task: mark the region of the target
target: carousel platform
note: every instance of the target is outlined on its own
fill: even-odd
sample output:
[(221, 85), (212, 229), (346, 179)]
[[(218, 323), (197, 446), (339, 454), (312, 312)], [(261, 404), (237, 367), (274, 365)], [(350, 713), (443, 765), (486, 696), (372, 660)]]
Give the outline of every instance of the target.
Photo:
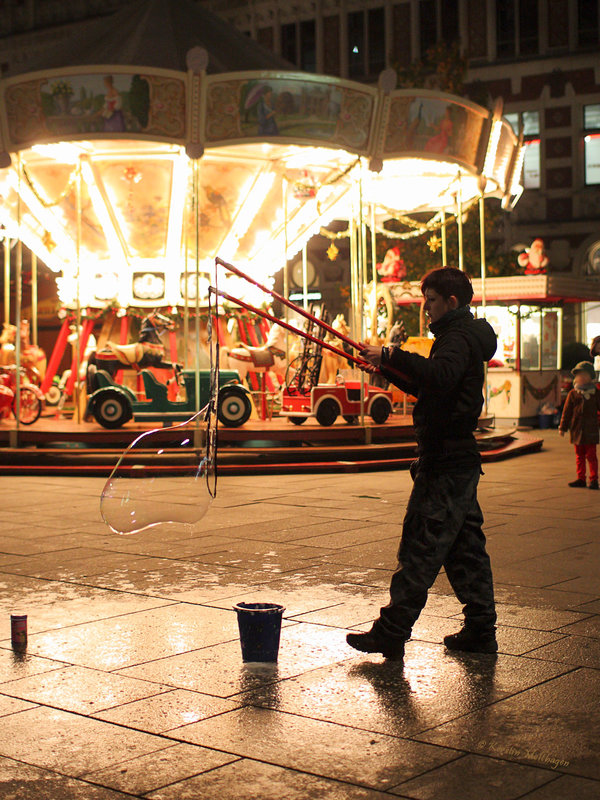
[[(384, 425), (350, 425), (342, 420), (327, 428), (311, 421), (296, 427), (286, 419), (277, 417), (267, 421), (251, 419), (241, 428), (219, 427), (219, 473), (224, 474), (266, 474), (322, 472), (351, 472), (408, 468), (415, 455), (416, 448), (411, 417), (393, 414)], [(8, 419), (0, 423), (0, 474), (83, 474), (108, 477), (123, 451), (142, 433), (153, 430), (153, 444), (163, 445), (172, 471), (186, 471), (198, 459), (194, 450), (169, 449), (170, 430), (139, 423), (130, 423), (116, 430), (106, 430), (94, 422), (78, 422), (65, 418), (43, 417), (31, 426), (20, 426), (17, 436), (14, 423)], [(483, 462), (495, 461), (541, 450), (543, 439), (535, 434), (510, 428), (490, 428), (491, 420), (482, 420), (477, 436)], [(156, 450), (137, 448), (124, 459), (123, 468), (138, 469), (142, 465), (151, 471)]]

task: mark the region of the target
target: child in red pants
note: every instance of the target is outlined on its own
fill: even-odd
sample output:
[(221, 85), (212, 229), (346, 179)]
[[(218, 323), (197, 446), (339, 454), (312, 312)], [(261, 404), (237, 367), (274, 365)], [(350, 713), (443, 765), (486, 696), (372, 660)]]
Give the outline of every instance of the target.
[(580, 362), (571, 370), (574, 377), (572, 390), (567, 395), (558, 431), (562, 437), (569, 429), (571, 440), (575, 447), (577, 479), (568, 484), (572, 487), (586, 487), (586, 460), (589, 465), (589, 481), (588, 488), (598, 490), (598, 463), (596, 449), (599, 439), (599, 431), (598, 414), (600, 410), (600, 393), (595, 386), (595, 372), (593, 364), (589, 362)]

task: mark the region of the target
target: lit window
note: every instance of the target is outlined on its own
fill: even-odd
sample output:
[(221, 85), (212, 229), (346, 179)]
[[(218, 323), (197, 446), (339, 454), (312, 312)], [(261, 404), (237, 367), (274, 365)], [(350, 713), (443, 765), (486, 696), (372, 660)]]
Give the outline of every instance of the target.
[(584, 106), (584, 129), (589, 130), (600, 129), (600, 104), (596, 104), (592, 105)]
[(600, 104), (584, 106), (583, 112), (584, 130), (585, 128), (584, 141), (584, 159), (585, 181), (586, 185), (596, 185), (600, 184)]
[(539, 117), (539, 112), (535, 111), (522, 111), (523, 131), (525, 137), (532, 136), (536, 136), (540, 134)]
[(505, 118), (510, 124), (516, 134), (519, 134), (520, 126), (521, 122), (523, 126), (523, 134), (525, 138), (532, 136), (539, 136), (540, 132), (539, 115), (539, 111), (525, 111), (520, 113), (516, 112), (505, 114)]
[(600, 184), (600, 133), (594, 134), (586, 135), (584, 140), (585, 162), (585, 182), (589, 185), (595, 185)]
[(525, 146), (525, 150), (523, 166), (523, 186), (527, 189), (536, 189), (540, 188), (540, 139), (527, 140)]
[(541, 143), (539, 137), (540, 129), (539, 112), (535, 111), (506, 113), (505, 118), (518, 136), (522, 125), (525, 149), (522, 178), (524, 189), (539, 189), (541, 184)]

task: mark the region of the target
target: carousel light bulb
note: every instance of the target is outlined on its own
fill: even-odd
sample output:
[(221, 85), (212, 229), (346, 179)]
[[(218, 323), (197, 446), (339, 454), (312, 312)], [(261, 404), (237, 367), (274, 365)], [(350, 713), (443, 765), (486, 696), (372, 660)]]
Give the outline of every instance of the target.
[(32, 145), (31, 150), (40, 155), (64, 164), (70, 164), (74, 165), (78, 163), (80, 156), (82, 152), (82, 148), (76, 145), (66, 142)]
[(503, 125), (504, 124), (509, 125), (501, 120), (497, 119), (492, 124), (489, 141), (483, 168), (483, 174), (486, 175), (493, 174), (497, 150)]
[(521, 181), (521, 176), (527, 145), (522, 143), (518, 152), (515, 162), (510, 190), (511, 194), (515, 195), (521, 190), (522, 192)]
[(178, 260), (181, 243), (181, 234), (186, 197), (186, 187), (189, 175), (189, 159), (184, 155), (180, 155), (173, 160), (173, 168), (166, 248), (166, 256), (172, 263)]
[(100, 223), (109, 248), (111, 258), (120, 260), (126, 264), (126, 260), (123, 246), (114, 225), (110, 215), (105, 201), (98, 187), (91, 163), (86, 159), (81, 159), (81, 168), (82, 176), (86, 185), (94, 211)]
[(234, 256), (240, 239), (244, 236), (263, 204), (276, 176), (273, 171), (263, 173), (256, 178), (247, 182), (239, 195), (242, 201), (241, 206), (230, 230), (218, 253), (225, 260), (231, 260)]

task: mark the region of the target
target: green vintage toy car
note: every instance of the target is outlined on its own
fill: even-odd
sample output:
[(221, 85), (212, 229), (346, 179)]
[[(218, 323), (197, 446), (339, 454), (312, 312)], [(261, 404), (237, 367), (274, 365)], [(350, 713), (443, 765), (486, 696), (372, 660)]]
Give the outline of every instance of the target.
[[(138, 400), (134, 392), (129, 388), (115, 383), (105, 370), (97, 370), (96, 377), (98, 388), (89, 397), (85, 417), (93, 416), (99, 424), (108, 429), (119, 428), (132, 418), (136, 421), (158, 421), (169, 424), (188, 419), (196, 410), (196, 374), (194, 370), (184, 370), (179, 373), (179, 381), (185, 390), (186, 399), (182, 401), (169, 401), (167, 384), (159, 382), (150, 370), (141, 370), (147, 400)], [(219, 375), (218, 418), (222, 424), (228, 427), (239, 427), (247, 421), (252, 411), (250, 393), (240, 382), (239, 374), (232, 370), (220, 370)], [(199, 370), (200, 398), (198, 408), (202, 408), (210, 398), (210, 370)]]

